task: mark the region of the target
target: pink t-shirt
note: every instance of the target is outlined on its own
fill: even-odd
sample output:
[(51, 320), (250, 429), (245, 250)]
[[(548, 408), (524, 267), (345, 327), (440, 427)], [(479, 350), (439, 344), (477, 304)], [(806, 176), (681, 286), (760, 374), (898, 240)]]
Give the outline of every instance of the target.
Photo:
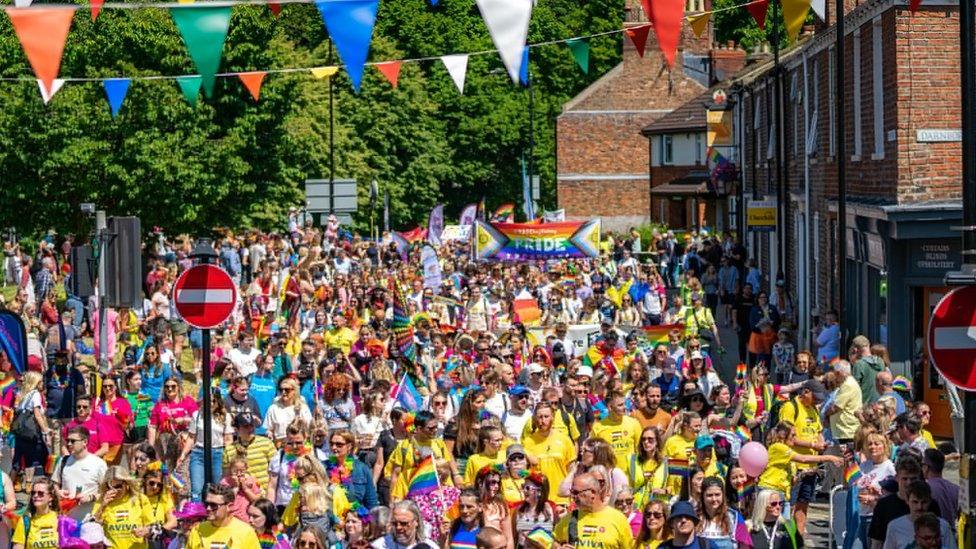
[(102, 420), (101, 424), (103, 428), (103, 441), (111, 445), (118, 445), (124, 442), (126, 427), (132, 419), (132, 412), (131, 407), (127, 399), (121, 397), (117, 397), (111, 402), (100, 401), (96, 407), (94, 414), (100, 415)]
[[(114, 357), (116, 353), (116, 346), (117, 336), (116, 329), (118, 322), (118, 313), (112, 309), (107, 309), (106, 319), (108, 319), (106, 340), (108, 344), (107, 356)], [(94, 344), (95, 356), (98, 358), (100, 350), (98, 332), (99, 334), (100, 316), (99, 311), (96, 309), (92, 316), (93, 330), (96, 335), (94, 339)]]
[(87, 446), (88, 451), (92, 453), (97, 452), (103, 442), (111, 444), (106, 438), (106, 430), (101, 415), (93, 412), (91, 416), (85, 421), (81, 421), (77, 418), (73, 419), (67, 423), (63, 429), (63, 438), (67, 438), (68, 431), (72, 428), (80, 425), (86, 428), (89, 433), (89, 438)]
[[(235, 517), (246, 522), (249, 519), (247, 511), (250, 503), (242, 489), (236, 489), (235, 496), (229, 507), (230, 513)], [(244, 477), (244, 484), (253, 492), (259, 492), (259, 487), (256, 480), (252, 477), (248, 475)], [(232, 486), (226, 477), (220, 480), (220, 485), (228, 486)]]
[(150, 417), (150, 425), (157, 427), (162, 432), (166, 432), (170, 433), (186, 431), (189, 422), (178, 425), (174, 424), (172, 420), (178, 418), (184, 418), (191, 419), (193, 414), (198, 408), (197, 402), (191, 396), (184, 396), (182, 400), (174, 403), (165, 399), (159, 401), (153, 408)]

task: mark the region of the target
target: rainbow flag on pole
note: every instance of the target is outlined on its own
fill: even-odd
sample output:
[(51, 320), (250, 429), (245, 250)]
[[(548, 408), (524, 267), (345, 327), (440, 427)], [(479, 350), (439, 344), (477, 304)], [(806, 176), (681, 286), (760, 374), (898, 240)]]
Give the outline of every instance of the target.
[(676, 329), (683, 334), (684, 332), (684, 325), (679, 323), (680, 324), (665, 324), (654, 326), (649, 326), (643, 328), (645, 338), (653, 345), (670, 343), (668, 337), (671, 330)]
[(667, 468), (668, 475), (683, 476), (687, 476), (691, 471), (689, 460), (685, 459), (684, 460), (678, 459), (668, 459)]
[(856, 482), (862, 475), (862, 473), (859, 466), (856, 462), (852, 461), (845, 470), (844, 477), (847, 484), (852, 484)]
[(515, 203), (506, 203), (499, 206), (491, 217), (491, 222), (504, 223), (512, 223), (515, 219)]
[(428, 493), (436, 489), (439, 485), (436, 468), (433, 461), (433, 456), (428, 456), (420, 461), (417, 465), (413, 475), (410, 480), (408, 490), (408, 497), (414, 497)]

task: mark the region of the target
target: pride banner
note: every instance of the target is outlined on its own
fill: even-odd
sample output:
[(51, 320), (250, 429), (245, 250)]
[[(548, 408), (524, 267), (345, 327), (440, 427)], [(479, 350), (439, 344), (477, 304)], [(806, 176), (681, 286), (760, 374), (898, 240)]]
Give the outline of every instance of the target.
[(475, 227), (475, 255), (477, 259), (522, 260), (595, 257), (599, 255), (600, 231), (600, 219), (583, 222), (535, 223), (488, 223), (478, 220)]

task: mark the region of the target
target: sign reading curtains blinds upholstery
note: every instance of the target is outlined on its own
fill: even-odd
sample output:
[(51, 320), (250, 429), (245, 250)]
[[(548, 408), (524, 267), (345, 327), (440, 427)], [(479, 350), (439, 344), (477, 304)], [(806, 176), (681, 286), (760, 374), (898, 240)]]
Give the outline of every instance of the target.
[(876, 160), (884, 159), (884, 109), (883, 76), (882, 23), (881, 16), (874, 18), (872, 28), (873, 56), (872, 72), (873, 86), (873, 134), (874, 150), (872, 158)]

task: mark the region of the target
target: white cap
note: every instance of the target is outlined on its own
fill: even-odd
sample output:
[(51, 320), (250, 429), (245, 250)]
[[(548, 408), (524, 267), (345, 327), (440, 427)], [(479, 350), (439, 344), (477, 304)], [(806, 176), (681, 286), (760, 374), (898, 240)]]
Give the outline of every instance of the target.
[(583, 376), (588, 377), (593, 377), (593, 370), (591, 366), (582, 365), (577, 368), (576, 372), (576, 376), (579, 377)]
[(111, 542), (106, 538), (102, 526), (96, 522), (86, 522), (81, 525), (79, 538), (91, 545), (92, 544), (103, 544), (108, 547), (112, 546)]
[(691, 353), (691, 358), (692, 360), (697, 359), (704, 359), (704, 358), (703, 354), (698, 350), (696, 350)]
[(540, 364), (536, 363), (530, 363), (528, 366), (529, 373), (544, 373), (546, 370), (546, 368)]

